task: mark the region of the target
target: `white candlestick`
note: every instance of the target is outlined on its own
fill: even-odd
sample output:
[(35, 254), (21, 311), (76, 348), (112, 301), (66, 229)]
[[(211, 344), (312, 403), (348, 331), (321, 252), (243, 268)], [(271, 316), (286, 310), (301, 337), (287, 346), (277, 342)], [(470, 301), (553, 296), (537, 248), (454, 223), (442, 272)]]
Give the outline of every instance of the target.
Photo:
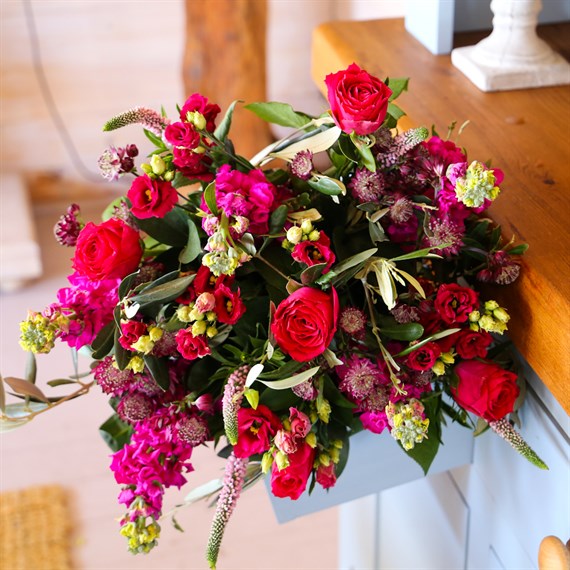
[(476, 45), (454, 49), (451, 56), (453, 64), (461, 71), (479, 88), (484, 91), (493, 91), (546, 86), (570, 83), (570, 64), (561, 56), (555, 52), (542, 40), (536, 34), (537, 18), (542, 6), (540, 0), (492, 0), (491, 9), (494, 13), (492, 34)]

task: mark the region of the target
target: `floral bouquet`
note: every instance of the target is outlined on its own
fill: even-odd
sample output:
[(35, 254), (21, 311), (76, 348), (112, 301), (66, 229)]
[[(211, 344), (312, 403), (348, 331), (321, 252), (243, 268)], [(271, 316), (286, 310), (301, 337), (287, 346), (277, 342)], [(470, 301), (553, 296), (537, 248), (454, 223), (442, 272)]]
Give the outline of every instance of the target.
[(59, 243), (75, 248), (70, 285), (57, 293), (57, 301), (41, 312), (31, 312), (21, 327), (21, 345), (33, 353), (48, 353), (58, 339), (93, 357), (91, 383), (85, 373), (49, 382), (51, 386), (74, 384), (75, 392), (49, 399), (35, 383), (35, 365), (25, 379), (3, 379), (25, 402), (5, 406), (1, 425), (12, 429), (67, 400), (86, 393), (95, 384), (108, 395), (114, 414), (100, 427), (114, 453), (111, 465), (126, 511), (120, 526), (132, 552), (147, 552), (158, 543), (163, 495), (168, 487), (185, 485), (194, 446), (211, 445), (227, 460), (223, 482), (194, 491), (185, 502), (218, 495), (207, 553), (208, 564), (214, 569), (224, 529), (242, 489), (269, 473), (273, 495), (294, 500), (317, 485), (333, 488), (349, 457), (349, 437), (362, 430), (388, 434), (427, 472), (439, 446), (446, 417), (480, 433), (489, 427), (537, 466), (547, 468), (513, 428), (523, 392), (499, 337), (507, 330), (508, 311), (474, 289), (478, 283), (511, 284), (521, 271), (516, 257), (527, 247), (504, 242), (499, 228), (481, 215), (499, 194), (503, 171), (469, 159), (463, 149), (423, 127), (400, 131), (396, 122), (404, 113), (393, 101), (408, 87), (405, 79), (380, 80), (355, 65), (326, 77), (330, 110), (316, 118), (281, 103), (252, 103), (245, 107), (265, 120), (294, 130), (249, 160), (235, 153), (229, 134), (235, 102), (218, 122), (220, 107), (199, 94), (190, 95), (174, 120), (147, 108), (135, 108), (107, 122), (105, 131), (140, 123), (153, 147), (146, 161), (135, 165), (139, 150), (133, 145), (105, 150), (98, 163), (104, 178), (133, 177), (129, 191), (103, 211), (103, 222), (82, 224), (78, 205), (71, 205), (54, 230)]

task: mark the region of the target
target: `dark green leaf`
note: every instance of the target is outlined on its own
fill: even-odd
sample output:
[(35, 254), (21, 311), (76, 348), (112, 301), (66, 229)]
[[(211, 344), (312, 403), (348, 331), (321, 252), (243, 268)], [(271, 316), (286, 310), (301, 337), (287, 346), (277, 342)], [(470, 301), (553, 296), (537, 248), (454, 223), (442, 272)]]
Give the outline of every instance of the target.
[(177, 189), (182, 187), (191, 185), (193, 182), (192, 180), (186, 177), (179, 171), (178, 170), (175, 174), (174, 178), (172, 181), (172, 186), (176, 189)]
[(216, 138), (224, 142), (229, 133), (231, 126), (233, 114), (236, 104), (243, 101), (236, 100), (231, 103), (226, 112), (222, 120), (219, 124), (215, 130), (214, 135)]
[(143, 356), (146, 367), (149, 369), (153, 378), (161, 389), (166, 390), (170, 387), (169, 368), (166, 360), (149, 355)]
[(131, 298), (131, 303), (138, 303), (142, 306), (157, 302), (166, 303), (176, 298), (186, 291), (186, 290), (195, 278), (195, 274), (191, 274), (156, 286), (153, 286), (136, 295)]
[(403, 110), (393, 103), (389, 103), (388, 106), (388, 114), (393, 117), (396, 121), (406, 114)]
[(130, 274), (125, 277), (120, 284), (118, 292), (119, 300), (123, 300), (127, 295), (132, 287), (135, 280), (139, 273), (139, 271)]
[(283, 228), (286, 221), (288, 212), (289, 210), (287, 205), (283, 204), (276, 208), (272, 213), (270, 218), (269, 229), (270, 234), (276, 234), (283, 231)]
[(409, 78), (389, 78), (387, 82), (388, 86), (392, 90), (392, 94), (389, 99), (389, 101), (393, 101), (403, 92), (408, 90)]
[(188, 225), (186, 219), (186, 214), (179, 208), (175, 208), (161, 218), (154, 217), (142, 219), (137, 219), (137, 224), (141, 230), (145, 232), (160, 243), (172, 246), (177, 246), (182, 247), (186, 245), (188, 238)]
[(319, 178), (316, 180), (308, 180), (308, 184), (314, 189), (326, 195), (338, 195), (342, 193), (343, 189), (338, 183), (338, 182), (333, 179), (324, 176)]
[(99, 428), (99, 433), (113, 452), (117, 452), (129, 443), (132, 432), (131, 426), (124, 422), (115, 414), (112, 414)]
[(92, 356), (95, 360), (99, 360), (108, 354), (112, 350), (114, 342), (115, 324), (114, 319), (100, 330), (93, 342), (91, 346), (93, 351)]
[(441, 438), (441, 429), (440, 406), (441, 396), (437, 397), (427, 398), (422, 401), (425, 407), (425, 415), (430, 421), (427, 434), (429, 436), (406, 453), (420, 465), (426, 475), (438, 451)]
[(315, 282), (322, 274), (327, 265), (326, 263), (322, 263), (307, 267), (301, 274), (300, 277), (302, 284), (307, 286)]
[(184, 264), (188, 264), (198, 257), (202, 251), (202, 248), (197, 228), (193, 220), (189, 216), (187, 219), (189, 232), (187, 245), (185, 247), (180, 253), (179, 258), (180, 263)]
[(206, 188), (203, 195), (206, 203), (210, 211), (213, 215), (218, 216), (219, 212), (216, 201), (215, 182), (211, 182)]
[(420, 338), (424, 331), (423, 326), (418, 323), (407, 323), (405, 324), (395, 324), (391, 326), (380, 326), (380, 333), (394, 340), (411, 341), (416, 340)]
[(301, 128), (311, 121), (312, 118), (302, 113), (297, 112), (288, 104), (276, 102), (267, 102), (263, 103), (250, 103), (244, 107), (249, 110), (265, 121), (271, 123), (287, 127)]
[(264, 372), (259, 375), (260, 379), (270, 380), (274, 380), (281, 379), (289, 377), (300, 369), (305, 364), (292, 360), (290, 360), (282, 366), (272, 371), (268, 372)]
[(119, 369), (120, 370), (124, 370), (129, 363), (131, 359), (132, 354), (128, 351), (123, 348), (119, 341), (119, 338), (121, 334), (120, 328), (116, 326), (114, 336), (114, 352), (115, 360)]

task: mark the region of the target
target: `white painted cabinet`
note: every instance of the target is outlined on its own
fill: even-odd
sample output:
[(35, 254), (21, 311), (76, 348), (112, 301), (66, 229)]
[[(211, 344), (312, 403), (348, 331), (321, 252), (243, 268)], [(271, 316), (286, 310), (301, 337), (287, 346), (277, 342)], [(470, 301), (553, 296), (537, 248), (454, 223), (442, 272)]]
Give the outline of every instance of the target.
[(565, 542), (570, 536), (570, 471), (569, 418), (540, 382), (529, 373), (531, 386), (521, 418), (523, 422), (522, 435), (550, 467), (549, 471), (539, 470), (522, 458), (495, 434), (488, 432), (475, 439), (473, 463), (413, 481), (340, 506), (340, 522), (339, 569), (344, 570), (412, 570), (488, 570), (492, 569), (511, 570), (536, 569), (538, 548), (542, 539), (548, 535), (556, 535)]

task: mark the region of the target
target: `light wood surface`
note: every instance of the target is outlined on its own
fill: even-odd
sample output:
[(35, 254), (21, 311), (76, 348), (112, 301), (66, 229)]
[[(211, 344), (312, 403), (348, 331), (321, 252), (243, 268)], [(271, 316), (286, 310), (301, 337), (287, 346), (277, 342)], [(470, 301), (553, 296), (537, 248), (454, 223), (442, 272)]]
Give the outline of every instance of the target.
[[(449, 124), (455, 120), (460, 124), (471, 121), (457, 142), (469, 150), (469, 160), (492, 160), (493, 165), (504, 170), (505, 176), (501, 196), (488, 212), (502, 226), (504, 236), (531, 245), (524, 257), (521, 276), (512, 287), (493, 287), (487, 294), (507, 307), (511, 316), (509, 334), (519, 350), (566, 411), (570, 414), (570, 257), (569, 253), (570, 187), (570, 86), (492, 93), (482, 93), (453, 66), (448, 55), (434, 56), (405, 31), (403, 19), (361, 22), (334, 22), (325, 24), (316, 29), (313, 39), (313, 79), (324, 93), (324, 75), (344, 68), (354, 61), (378, 77), (410, 77), (410, 90), (397, 101), (409, 115), (406, 124), (436, 126), (440, 133), (445, 133)], [(570, 50), (570, 24), (545, 26), (539, 33), (567, 57)], [(476, 35), (458, 38), (458, 43), (475, 43)]]
[[(266, 62), (267, 0), (210, 0), (206, 9), (203, 0), (186, 0), (186, 39), (183, 68), (183, 79), (187, 94), (200, 92), (221, 107), (223, 111), (236, 99), (249, 103), (266, 100)], [(238, 152), (248, 157), (253, 156), (272, 141), (268, 125), (250, 112), (237, 107), (232, 124), (231, 138)]]

